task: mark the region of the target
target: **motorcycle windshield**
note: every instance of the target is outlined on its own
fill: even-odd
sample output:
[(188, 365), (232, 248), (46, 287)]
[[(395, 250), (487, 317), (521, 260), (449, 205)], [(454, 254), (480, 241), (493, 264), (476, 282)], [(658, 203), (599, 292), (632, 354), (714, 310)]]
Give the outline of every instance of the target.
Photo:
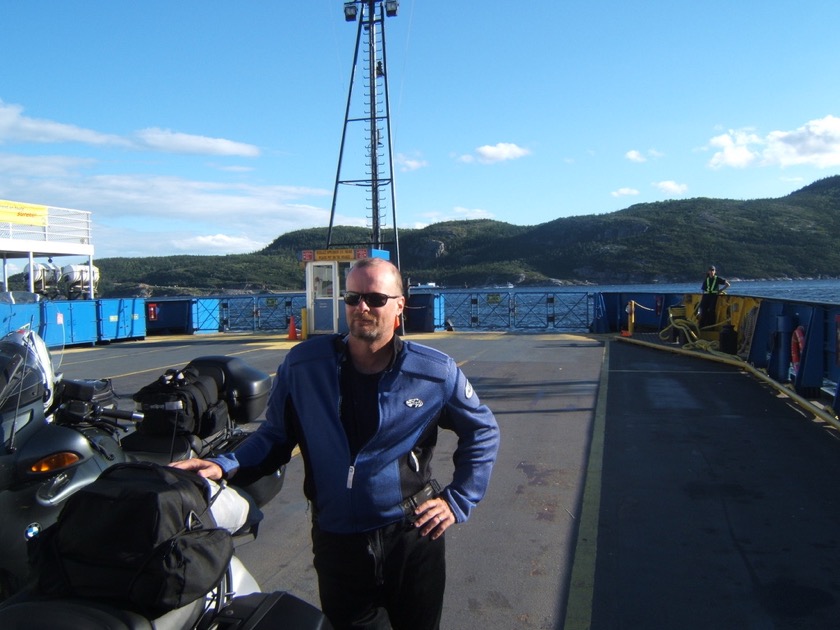
[(30, 347), (10, 337), (14, 332), (0, 340), (0, 422), (3, 445), (7, 450), (12, 443), (13, 436), (35, 416), (31, 413), (33, 403), (43, 405), (45, 390), (44, 369), (38, 356)]

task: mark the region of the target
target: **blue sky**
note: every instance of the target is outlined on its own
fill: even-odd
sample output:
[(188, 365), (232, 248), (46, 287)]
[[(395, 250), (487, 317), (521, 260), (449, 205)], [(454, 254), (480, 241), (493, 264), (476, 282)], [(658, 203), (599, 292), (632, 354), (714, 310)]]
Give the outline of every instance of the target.
[[(591, 1), (401, 0), (398, 16), (385, 21), (399, 229), (454, 219), (489, 218), (529, 226), (568, 216), (613, 212), (637, 203), (696, 197), (748, 199), (780, 197), (823, 177), (840, 173), (840, 3), (835, 0), (665, 2)], [(0, 198), (92, 211), (95, 257), (242, 253), (258, 250), (289, 230), (328, 225), (356, 33), (355, 24), (345, 22), (341, 0), (272, 1), (154, 0), (133, 3), (98, 0), (0, 1), (4, 34), (0, 70)], [(340, 191), (336, 225), (367, 225), (369, 210), (360, 203), (342, 205)], [(364, 167), (366, 156), (345, 154), (345, 163)]]

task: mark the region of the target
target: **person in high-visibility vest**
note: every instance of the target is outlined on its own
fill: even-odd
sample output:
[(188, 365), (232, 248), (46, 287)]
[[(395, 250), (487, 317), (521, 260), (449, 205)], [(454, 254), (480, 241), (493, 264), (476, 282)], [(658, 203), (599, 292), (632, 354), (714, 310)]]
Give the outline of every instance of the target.
[(716, 275), (716, 266), (710, 265), (701, 287), (701, 291), (702, 295), (699, 307), (699, 326), (702, 328), (708, 326), (714, 325), (716, 321), (716, 307), (718, 295), (723, 292), (731, 286), (728, 280)]

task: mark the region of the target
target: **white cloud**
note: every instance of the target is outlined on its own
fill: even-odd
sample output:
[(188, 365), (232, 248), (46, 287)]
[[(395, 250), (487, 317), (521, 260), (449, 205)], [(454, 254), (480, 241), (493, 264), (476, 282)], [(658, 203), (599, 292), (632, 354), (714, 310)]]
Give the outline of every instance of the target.
[(156, 128), (149, 128), (136, 132), (135, 137), (139, 146), (167, 153), (232, 156), (257, 157), (260, 153), (259, 148), (253, 145), (217, 138), (187, 134)]
[(396, 161), (399, 166), (401, 171), (406, 172), (417, 170), (428, 166), (428, 162), (418, 157), (410, 157), (399, 152), (396, 157)]
[(498, 143), (495, 145), (484, 145), (475, 149), (475, 155), (468, 154), (460, 156), (458, 160), (465, 163), (471, 163), (477, 161), (487, 164), (518, 159), (529, 155), (531, 151), (512, 143)]
[(804, 164), (808, 164), (821, 168), (840, 166), (840, 118), (829, 115), (821, 119), (810, 121), (793, 131), (773, 131), (766, 137), (766, 145), (763, 153), (764, 161), (769, 164), (776, 164), (783, 167)]
[(473, 209), (457, 206), (453, 208), (453, 212), (455, 215), (454, 219), (486, 219), (493, 218), (494, 214), (487, 210), (478, 208), (473, 208)]
[(657, 159), (663, 157), (663, 153), (653, 148), (652, 148), (643, 153), (635, 149), (627, 151), (624, 157), (631, 162), (642, 163), (646, 162), (650, 159)]
[(415, 227), (424, 227), (431, 223), (456, 220), (489, 219), (494, 218), (494, 214), (488, 210), (477, 208), (467, 208), (460, 206), (454, 206), (451, 211), (447, 213), (437, 212), (428, 212), (421, 215), (428, 221), (424, 223), (415, 223)]
[(621, 197), (638, 195), (639, 191), (636, 189), (627, 187), (623, 187), (609, 193), (615, 198)]
[(762, 138), (750, 129), (732, 130), (711, 139), (709, 145), (717, 150), (709, 161), (709, 166), (713, 168), (731, 167), (742, 168), (752, 165), (787, 167), (797, 165), (810, 165), (819, 168), (834, 167), (840, 165), (840, 118), (830, 115), (823, 118), (809, 121), (802, 126), (792, 131), (773, 131)]
[(172, 245), (176, 249), (186, 252), (202, 251), (208, 254), (226, 254), (232, 252), (241, 252), (245, 253), (257, 251), (267, 246), (268, 242), (254, 240), (246, 236), (231, 236), (227, 234), (216, 234), (214, 235), (203, 235), (172, 241)]
[(684, 184), (680, 184), (671, 180), (665, 180), (667, 181), (654, 182), (652, 185), (662, 192), (672, 195), (683, 195), (688, 190), (688, 186)]
[[(62, 158), (35, 158), (0, 154), (0, 198), (92, 211), (94, 243), (97, 257), (166, 255), (173, 253), (241, 253), (255, 251), (285, 232), (303, 228), (329, 225), (330, 212), (328, 200), (332, 193), (324, 189), (287, 186), (262, 186), (250, 184), (213, 182), (166, 176), (88, 174), (84, 170), (87, 161)], [(336, 216), (339, 225), (365, 224), (365, 218)], [(218, 235), (226, 235), (227, 243)]]
[(57, 122), (26, 117), (21, 106), (7, 104), (0, 100), (0, 143), (12, 141), (18, 142), (53, 143), (74, 142), (95, 145), (115, 145), (124, 146), (128, 144), (126, 140), (120, 137)]
[(718, 150), (709, 161), (709, 166), (716, 169), (728, 166), (736, 168), (743, 168), (755, 162), (759, 157), (759, 153), (750, 147), (761, 143), (761, 139), (749, 129), (743, 130), (732, 130), (711, 139), (708, 144)]
[(130, 138), (102, 133), (92, 130), (48, 120), (32, 118), (23, 115), (23, 108), (18, 105), (9, 105), (0, 100), (0, 143), (19, 142), (42, 143), (78, 143), (99, 146), (109, 146), (139, 150), (152, 150), (168, 153), (252, 157), (260, 156), (260, 149), (253, 145), (220, 138), (193, 135), (156, 128), (150, 128), (138, 131)]
[(230, 165), (212, 164), (211, 166), (221, 171), (235, 173), (246, 173), (253, 172), (254, 168), (249, 166), (239, 165)]
[(29, 156), (9, 154), (0, 154), (0, 173), (5, 177), (23, 176), (37, 178), (53, 178), (68, 177), (74, 174), (81, 168), (95, 165), (95, 160), (86, 158), (79, 158), (63, 156)]

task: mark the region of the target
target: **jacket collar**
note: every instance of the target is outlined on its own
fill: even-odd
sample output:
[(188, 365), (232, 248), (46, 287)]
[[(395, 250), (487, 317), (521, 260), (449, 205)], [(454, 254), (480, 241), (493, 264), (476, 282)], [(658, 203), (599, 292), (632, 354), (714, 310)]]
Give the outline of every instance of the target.
[[(391, 342), (393, 351), (391, 359), (384, 371), (389, 371), (393, 368), (397, 358), (402, 352), (404, 347), (404, 343), (402, 339), (398, 334), (394, 334)], [(345, 335), (336, 335), (334, 342), (334, 347), (339, 356), (340, 362), (348, 359), (348, 349), (347, 345), (349, 337), (349, 334)]]

